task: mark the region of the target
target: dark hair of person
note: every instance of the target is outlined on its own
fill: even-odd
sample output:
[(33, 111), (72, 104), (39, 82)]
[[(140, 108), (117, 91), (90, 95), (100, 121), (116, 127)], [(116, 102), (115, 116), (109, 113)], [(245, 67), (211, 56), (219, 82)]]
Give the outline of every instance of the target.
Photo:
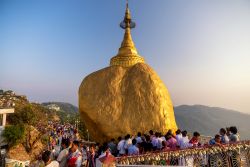
[(118, 138), (118, 141), (121, 141), (122, 137), (120, 135)]
[(103, 146), (103, 152), (108, 150), (109, 148), (107, 143), (104, 143)]
[(152, 135), (154, 134), (152, 129), (151, 131), (150, 129), (149, 134)]
[(219, 139), (220, 137), (219, 133), (218, 135), (217, 133), (215, 136), (215, 139)]
[(91, 148), (95, 148), (97, 146), (94, 144), (92, 144), (88, 147)]
[(150, 136), (148, 135), (145, 136), (147, 142), (151, 141), (150, 140)]
[(64, 144), (66, 147), (67, 149), (69, 147), (70, 143), (69, 139), (64, 138), (63, 140), (62, 138), (62, 143), (60, 144)]
[(115, 142), (115, 139), (113, 138), (110, 140), (113, 142)]
[(141, 132), (138, 132), (137, 136), (140, 137), (141, 137)]
[(171, 134), (172, 135), (173, 134), (171, 129), (169, 129), (167, 133), (167, 134)]
[(75, 145), (79, 147), (79, 141), (78, 140), (74, 140), (73, 143)]
[(233, 127), (230, 127), (230, 131), (234, 134), (237, 134), (237, 128), (235, 126), (231, 126)]
[(182, 132), (182, 136), (185, 137), (187, 136), (187, 131), (185, 130), (183, 131)]
[(155, 132), (155, 137), (159, 137), (159, 133), (157, 132)]
[(221, 133), (226, 134), (226, 130), (223, 128), (221, 128), (220, 131)]
[(176, 132), (177, 136), (179, 134), (181, 134), (181, 130), (179, 128)]
[(50, 159), (51, 152), (47, 150), (45, 151), (44, 151), (42, 155), (42, 160), (44, 161), (45, 165)]
[(136, 145), (137, 142), (136, 139), (133, 139), (132, 142), (133, 145)]
[(128, 134), (125, 136), (125, 140), (128, 140), (130, 138), (130, 134)]
[(169, 140), (172, 136), (173, 135), (169, 132), (167, 132), (167, 134), (165, 136), (166, 140)]
[(200, 136), (200, 133), (196, 132), (195, 133), (194, 131), (193, 136), (198, 137)]

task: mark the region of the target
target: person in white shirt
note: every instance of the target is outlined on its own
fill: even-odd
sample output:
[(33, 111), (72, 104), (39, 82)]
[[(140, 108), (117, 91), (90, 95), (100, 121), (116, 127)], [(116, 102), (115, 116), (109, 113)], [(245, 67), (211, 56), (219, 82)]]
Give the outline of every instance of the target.
[(141, 132), (138, 132), (136, 139), (136, 140), (138, 144), (141, 143), (142, 143)]
[(119, 142), (117, 146), (117, 150), (119, 151), (119, 156), (125, 155), (126, 153), (124, 146), (125, 144), (125, 140), (120, 137), (118, 139)]
[(180, 146), (180, 141), (182, 137), (182, 134), (180, 129), (179, 128), (176, 132), (176, 136), (175, 137), (177, 141), (177, 145)]
[(67, 163), (67, 158), (69, 151), (69, 147), (68, 149), (70, 142), (68, 139), (62, 139), (62, 145), (61, 143), (62, 150), (59, 154), (57, 158), (58, 163), (59, 161), (59, 166), (61, 167), (65, 167)]
[(132, 139), (130, 138), (130, 134), (127, 134), (125, 137), (125, 143), (124, 148), (127, 154), (129, 146), (132, 145)]
[(158, 133), (157, 137), (158, 135), (157, 139), (158, 141), (157, 145), (157, 149), (160, 150), (162, 149), (162, 143), (163, 139), (161, 137), (161, 133)]
[(226, 130), (223, 128), (221, 128), (219, 132), (221, 136), (221, 142), (222, 144), (226, 144), (230, 142), (228, 141), (230, 141), (228, 135), (227, 137)]
[(151, 142), (153, 147), (153, 150), (156, 150), (158, 147), (158, 141), (159, 143), (158, 137), (158, 133), (156, 132), (154, 137), (153, 137)]
[(73, 141), (72, 146), (70, 149), (67, 159), (67, 163), (68, 167), (73, 167), (71, 166), (77, 167), (81, 167), (82, 161), (82, 154), (79, 149), (79, 141), (75, 141), (77, 140)]
[(138, 147), (136, 147), (137, 142), (136, 139), (133, 139), (132, 141), (132, 145), (129, 146), (128, 151), (128, 155), (134, 155), (139, 154), (139, 150)]
[(50, 157), (51, 157), (51, 152), (47, 150), (48, 151), (43, 152), (42, 157), (43, 162), (44, 160), (45, 167), (59, 167), (59, 163), (56, 161), (52, 161)]
[(161, 141), (166, 141), (166, 140), (165, 136), (160, 133), (160, 137), (161, 136), (160, 138), (163, 140)]
[(180, 140), (180, 148), (183, 149), (188, 148), (193, 146), (190, 142), (189, 144), (189, 140), (187, 135), (187, 131), (183, 131), (182, 134), (182, 138)]

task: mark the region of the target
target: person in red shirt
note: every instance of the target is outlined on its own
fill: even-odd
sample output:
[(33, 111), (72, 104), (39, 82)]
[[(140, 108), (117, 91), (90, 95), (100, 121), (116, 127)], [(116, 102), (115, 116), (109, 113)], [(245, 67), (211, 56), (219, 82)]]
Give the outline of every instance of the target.
[(193, 145), (195, 147), (199, 146), (202, 144), (199, 142), (200, 134), (198, 132), (194, 132), (193, 135), (192, 139), (188, 142)]

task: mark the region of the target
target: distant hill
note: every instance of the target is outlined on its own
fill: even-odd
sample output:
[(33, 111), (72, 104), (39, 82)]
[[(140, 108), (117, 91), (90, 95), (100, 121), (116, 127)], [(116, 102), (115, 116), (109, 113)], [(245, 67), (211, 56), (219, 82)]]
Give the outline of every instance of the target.
[[(178, 127), (183, 130), (187, 130), (189, 132), (199, 131), (202, 135), (213, 136), (218, 133), (219, 129), (223, 127), (223, 128), (233, 126), (237, 126), (239, 132), (242, 139), (250, 139), (250, 114), (245, 114), (237, 111), (216, 107), (211, 107), (200, 105), (182, 105), (174, 108), (176, 120)], [(45, 102), (47, 103), (42, 103), (43, 107), (51, 104), (55, 104), (59, 106), (61, 110), (67, 113), (78, 113), (78, 108), (70, 103), (56, 102)]]
[(217, 132), (218, 134), (219, 129), (223, 127), (223, 128), (231, 126), (235, 126), (237, 127), (241, 137), (241, 139), (250, 139), (250, 114), (246, 114), (239, 112), (231, 110), (215, 107), (211, 107), (199, 105), (195, 105), (191, 106), (187, 105), (183, 105), (175, 107), (175, 113), (176, 121), (180, 129), (184, 129), (190, 132), (197, 131), (198, 131), (202, 134), (210, 136), (214, 136)]
[(46, 102), (41, 104), (46, 107), (47, 106), (52, 105), (50, 104), (54, 104), (60, 107), (60, 110), (68, 113), (76, 113), (78, 112), (78, 108), (75, 106), (69, 103), (61, 102)]

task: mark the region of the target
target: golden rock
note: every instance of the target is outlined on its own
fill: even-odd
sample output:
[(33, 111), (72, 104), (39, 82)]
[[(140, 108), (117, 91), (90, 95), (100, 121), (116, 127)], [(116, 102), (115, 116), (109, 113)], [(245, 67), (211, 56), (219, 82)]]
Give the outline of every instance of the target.
[(126, 14), (123, 22), (125, 31), (124, 38), (118, 53), (118, 54), (110, 60), (110, 67), (105, 68), (95, 72), (85, 77), (80, 86), (79, 91), (79, 109), (81, 116), (84, 121), (92, 139), (99, 142), (104, 142), (114, 138), (128, 134), (135, 134), (140, 131), (141, 133), (147, 132), (152, 129), (159, 132), (166, 133), (168, 129), (176, 130), (177, 128), (174, 115), (173, 106), (167, 89), (155, 71), (150, 66), (145, 63), (143, 58), (139, 56), (132, 40), (130, 32), (130, 28), (132, 28), (132, 23), (129, 10), (127, 5)]

